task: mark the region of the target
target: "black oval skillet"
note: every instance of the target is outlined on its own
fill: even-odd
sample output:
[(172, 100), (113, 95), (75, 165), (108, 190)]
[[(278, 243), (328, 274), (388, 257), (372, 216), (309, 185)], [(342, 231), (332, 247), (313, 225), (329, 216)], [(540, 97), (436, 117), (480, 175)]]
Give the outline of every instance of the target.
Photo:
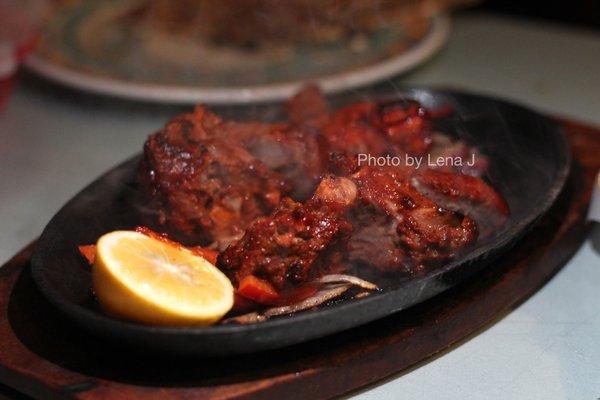
[(511, 217), (505, 228), (491, 239), (477, 244), (467, 255), (416, 279), (401, 279), (390, 284), (382, 291), (362, 299), (345, 301), (313, 310), (249, 325), (224, 324), (207, 327), (152, 327), (113, 319), (101, 313), (90, 299), (91, 274), (83, 266), (77, 250), (77, 245), (95, 242), (102, 234), (115, 229), (128, 229), (147, 222), (149, 210), (145, 208), (136, 191), (135, 176), (139, 156), (124, 162), (90, 184), (66, 204), (49, 222), (38, 241), (32, 260), (32, 271), (35, 281), (46, 298), (75, 323), (96, 335), (139, 347), (149, 348), (165, 353), (195, 355), (229, 355), (278, 348), (335, 333), (378, 319), (426, 300), (468, 278), (487, 266), (493, 267), (494, 258), (508, 249), (541, 216), (548, 210), (564, 186), (570, 167), (570, 152), (564, 135), (556, 124), (539, 114), (523, 107), (495, 99), (463, 93), (425, 89), (410, 89), (400, 92), (377, 93), (375, 98), (391, 98), (403, 96), (417, 99), (430, 109), (449, 104), (455, 112), (446, 122), (448, 132), (480, 147), (492, 160), (486, 179), (506, 198), (511, 210)]

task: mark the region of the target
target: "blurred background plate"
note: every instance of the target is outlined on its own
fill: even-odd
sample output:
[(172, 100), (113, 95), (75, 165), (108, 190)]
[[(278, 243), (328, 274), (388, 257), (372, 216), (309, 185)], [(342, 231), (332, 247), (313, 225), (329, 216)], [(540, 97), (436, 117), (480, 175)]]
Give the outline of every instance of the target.
[(189, 25), (194, 29), (182, 29), (178, 22), (175, 30), (147, 18), (149, 2), (143, 0), (105, 1), (80, 0), (67, 2), (56, 9), (42, 36), (39, 48), (25, 63), (28, 68), (49, 79), (72, 87), (101, 94), (141, 100), (169, 103), (198, 103), (229, 104), (279, 100), (290, 97), (304, 81), (317, 81), (326, 92), (331, 93), (364, 85), (385, 79), (405, 71), (423, 62), (437, 52), (448, 38), (450, 21), (447, 15), (441, 14), (404, 18), (401, 23), (387, 23), (370, 30), (368, 34), (354, 34), (320, 42), (291, 40), (288, 44), (237, 46), (210, 43), (197, 32), (197, 20)]

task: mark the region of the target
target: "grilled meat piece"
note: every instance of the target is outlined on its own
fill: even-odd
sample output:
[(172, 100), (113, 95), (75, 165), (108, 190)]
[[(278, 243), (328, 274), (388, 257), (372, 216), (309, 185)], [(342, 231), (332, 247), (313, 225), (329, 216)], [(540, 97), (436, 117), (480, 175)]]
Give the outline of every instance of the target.
[(366, 153), (374, 155), (379, 155), (390, 151), (390, 146), (388, 142), (381, 132), (370, 124), (369, 117), (376, 107), (375, 103), (367, 102), (369, 103), (360, 103), (342, 108), (334, 112), (328, 119), (323, 128), (323, 136), (327, 143), (328, 149), (331, 153), (349, 155), (355, 155), (361, 153)]
[(310, 84), (305, 86), (286, 103), (285, 107), (290, 120), (294, 123), (300, 125), (304, 124), (317, 125), (323, 122), (323, 119), (327, 117), (329, 110), (328, 104), (317, 85)]
[(401, 156), (405, 154), (418, 155), (424, 155), (431, 146), (432, 127), (427, 117), (427, 113), (419, 103), (411, 100), (397, 100), (399, 101), (376, 102), (364, 102), (345, 107), (333, 113), (323, 128), (323, 133), (331, 152), (352, 155), (361, 153), (376, 156), (391, 154)]
[(411, 177), (411, 186), (417, 189), (422, 194), (426, 196), (446, 209), (468, 215), (476, 221), (481, 237), (488, 237), (505, 223), (509, 213), (508, 205), (498, 193), (481, 179), (468, 175), (458, 174), (435, 170), (425, 170)]
[(428, 151), (432, 142), (431, 136), (432, 132), (431, 120), (427, 117), (427, 111), (417, 101), (406, 99), (398, 100), (376, 103), (375, 102), (374, 111), (369, 114), (371, 125), (378, 128), (388, 139), (396, 149), (402, 150), (411, 155), (423, 155)]
[[(477, 226), (471, 218), (458, 212), (448, 210), (441, 207), (433, 201), (416, 190), (411, 183), (411, 177), (416, 173), (412, 168), (389, 167), (366, 167), (361, 168), (357, 173), (352, 176), (358, 187), (360, 200), (364, 203), (384, 214), (396, 223), (397, 242), (400, 249), (409, 256), (410, 260), (397, 264), (392, 261), (373, 266), (386, 270), (395, 265), (399, 268), (406, 266), (406, 262), (423, 263), (437, 263), (453, 257), (457, 252), (475, 241), (477, 237)], [(399, 260), (402, 255), (398, 253), (390, 253), (394, 260)], [(389, 230), (381, 232), (385, 238), (391, 236)], [(379, 223), (377, 218), (373, 218), (374, 223)]]
[(304, 204), (285, 198), (271, 216), (259, 218), (248, 227), (244, 236), (237, 242), (228, 247), (218, 258), (218, 265), (236, 284), (246, 276), (251, 275), (266, 279), (279, 289), (285, 288), (332, 271), (341, 261), (342, 254), (340, 250), (344, 247), (352, 230), (351, 224), (344, 216), (346, 210), (355, 202), (356, 188), (350, 179), (335, 177), (327, 177), (321, 182), (314, 195)]
[(160, 222), (183, 234), (180, 238), (188, 242), (212, 243), (222, 250), (232, 241), (240, 237), (247, 225), (257, 217), (269, 214), (278, 204), (283, 195), (289, 195), (298, 200), (306, 199), (313, 191), (322, 172), (321, 153), (315, 134), (307, 129), (282, 123), (269, 124), (254, 122), (225, 121), (200, 105), (192, 112), (176, 117), (159, 132), (151, 136), (145, 144), (143, 161), (140, 170), (140, 179), (143, 190), (149, 194), (159, 213)]
[(410, 273), (414, 264), (400, 244), (396, 229), (397, 221), (373, 207), (356, 207), (353, 213), (352, 218), (354, 230), (348, 244), (348, 260), (353, 264), (357, 262), (372, 267), (383, 272), (392, 272), (401, 271)]
[(325, 273), (337, 272), (353, 265), (368, 265), (379, 271), (417, 273), (427, 266), (440, 264), (454, 257), (481, 237), (486, 237), (503, 225), (508, 215), (508, 207), (500, 195), (478, 178), (460, 173), (479, 175), (486, 169), (487, 160), (467, 172), (451, 168), (436, 170), (359, 165), (357, 154), (362, 153), (378, 156), (422, 155), (429, 152), (467, 157), (471, 149), (461, 142), (447, 140), (434, 130), (432, 116), (413, 100), (359, 103), (331, 112), (316, 87), (307, 87), (286, 105), (291, 122), (269, 123), (224, 121), (203, 106), (176, 118), (147, 140), (140, 172), (141, 183), (156, 205), (161, 222), (186, 235), (189, 243), (214, 246), (222, 250), (217, 265), (236, 283), (250, 274), (265, 279), (281, 290)]
[(181, 117), (168, 124), (163, 130), (151, 136), (146, 143), (140, 173), (141, 186), (149, 195), (159, 214), (159, 222), (168, 224), (172, 229), (183, 234), (187, 242), (205, 245), (213, 242), (219, 248), (223, 248), (242, 235), (247, 225), (257, 217), (271, 212), (279, 203), (281, 198), (292, 189), (281, 175), (271, 170), (244, 149), (228, 140), (213, 138), (211, 130), (218, 125), (218, 120), (210, 114), (204, 114), (208, 118), (190, 121), (190, 116)]
[(280, 173), (292, 187), (290, 195), (294, 200), (305, 200), (310, 197), (315, 188), (324, 169), (323, 153), (319, 144), (317, 134), (306, 127), (298, 126), (282, 126), (273, 128), (267, 133), (252, 135), (239, 142), (250, 153), (273, 171)]
[(439, 159), (453, 161), (444, 163), (441, 166), (437, 165), (432, 166), (433, 169), (454, 173), (470, 175), (476, 177), (481, 177), (487, 170), (489, 166), (489, 162), (488, 157), (482, 154), (478, 148), (469, 146), (464, 142), (459, 140), (455, 140), (438, 132), (432, 133), (432, 145), (428, 152), (428, 158), (435, 161)]

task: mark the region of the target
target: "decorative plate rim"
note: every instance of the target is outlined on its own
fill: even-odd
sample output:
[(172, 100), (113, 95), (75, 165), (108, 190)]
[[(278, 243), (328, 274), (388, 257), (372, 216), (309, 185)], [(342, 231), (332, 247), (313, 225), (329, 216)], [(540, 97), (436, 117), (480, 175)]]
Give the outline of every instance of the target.
[[(140, 100), (160, 103), (183, 104), (191, 104), (201, 102), (213, 104), (244, 104), (282, 100), (290, 97), (304, 84), (304, 80), (284, 83), (248, 86), (222, 87), (195, 87), (176, 85), (131, 82), (84, 72), (71, 67), (60, 65), (34, 53), (25, 60), (24, 65), (30, 70), (48, 79), (70, 87), (103, 95), (115, 96), (132, 100)], [(327, 75), (313, 80), (326, 93), (330, 94), (366, 85), (409, 70), (431, 57), (441, 48), (448, 38), (450, 30), (450, 17), (444, 13), (434, 16), (429, 33), (406, 51), (388, 58), (381, 62), (331, 75)]]

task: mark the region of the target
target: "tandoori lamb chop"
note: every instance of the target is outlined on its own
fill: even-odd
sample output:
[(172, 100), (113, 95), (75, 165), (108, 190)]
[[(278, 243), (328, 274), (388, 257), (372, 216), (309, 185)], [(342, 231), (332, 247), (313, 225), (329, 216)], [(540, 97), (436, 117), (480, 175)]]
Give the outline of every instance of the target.
[[(374, 267), (384, 270), (394, 270), (402, 267), (418, 265), (424, 263), (438, 263), (452, 258), (458, 250), (465, 248), (477, 238), (477, 226), (471, 218), (462, 214), (443, 208), (415, 189), (411, 183), (411, 178), (419, 173), (410, 167), (374, 167), (364, 166), (353, 177), (357, 184), (361, 201), (376, 215), (382, 213), (387, 217), (383, 225), (389, 230), (382, 235), (393, 237), (398, 253), (389, 254), (394, 258), (387, 260), (380, 256), (377, 263), (371, 263)], [(370, 261), (355, 250), (353, 256), (365, 262)], [(363, 224), (364, 228), (370, 226), (369, 222)]]
[(291, 189), (280, 174), (272, 171), (241, 147), (220, 139), (206, 139), (200, 142), (172, 134), (165, 135), (161, 132), (148, 140), (145, 149), (145, 158), (141, 169), (142, 183), (146, 188), (159, 212), (159, 222), (165, 223), (187, 236), (187, 241), (202, 244), (215, 243), (219, 248), (223, 248), (242, 235), (245, 227), (257, 217), (269, 212), (278, 205), (282, 196)]
[[(476, 240), (478, 233), (476, 221), (460, 211), (468, 209), (476, 197), (488, 211), (504, 215), (506, 205), (491, 188), (475, 178), (467, 176), (454, 182), (469, 181), (471, 191), (465, 198), (455, 202), (454, 210), (442, 207), (421, 193), (411, 182), (417, 180), (435, 185), (443, 185), (450, 175), (436, 171), (423, 175), (411, 168), (365, 166), (349, 177), (327, 177), (322, 180), (312, 198), (303, 204), (285, 198), (272, 215), (260, 218), (248, 227), (243, 238), (229, 247), (219, 256), (218, 264), (236, 283), (248, 275), (256, 275), (281, 289), (327, 273), (344, 272), (348, 262), (362, 262), (385, 272), (402, 271), (410, 273), (427, 265), (438, 265), (451, 259)], [(449, 196), (458, 199), (465, 183)]]
[(192, 112), (175, 118), (160, 131), (150, 137), (144, 147), (144, 157), (140, 171), (140, 182), (158, 210), (160, 221), (187, 235), (187, 241), (198, 241), (203, 244), (213, 243), (222, 250), (230, 243), (241, 236), (245, 227), (257, 217), (267, 214), (277, 206), (283, 195), (291, 195), (296, 199), (307, 199), (315, 188), (322, 170), (320, 152), (315, 135), (307, 129), (287, 124), (241, 123), (223, 120), (201, 105)]
[(376, 156), (388, 153), (399, 155), (405, 154), (420, 155), (425, 154), (431, 144), (432, 127), (427, 117), (427, 112), (420, 104), (413, 100), (395, 100), (397, 101), (373, 102), (364, 102), (345, 107), (333, 113), (323, 128), (323, 135), (327, 141), (331, 151), (347, 154), (367, 153)]
[(345, 216), (345, 211), (354, 204), (357, 195), (356, 186), (351, 180), (341, 177), (327, 177), (322, 180), (312, 197), (304, 203), (299, 203), (288, 198), (284, 199), (272, 215), (259, 218), (250, 225), (241, 239), (227, 248), (219, 257), (217, 266), (227, 273), (234, 283), (238, 283), (249, 274), (267, 280), (279, 290), (333, 271), (342, 264), (342, 252), (352, 231), (352, 226)]
[(357, 103), (331, 112), (316, 87), (309, 87), (294, 97), (287, 106), (289, 121), (274, 123), (224, 121), (202, 106), (175, 119), (147, 140), (140, 175), (142, 186), (158, 209), (160, 221), (190, 236), (190, 240), (219, 249), (218, 265), (236, 284), (248, 276), (255, 276), (282, 290), (329, 273), (341, 272), (358, 263), (385, 273), (399, 271), (410, 273), (448, 261), (469, 247), (480, 237), (489, 235), (506, 220), (508, 209), (503, 199), (478, 176), (485, 170), (485, 162), (467, 171), (455, 168), (430, 169), (422, 167), (358, 165), (356, 156), (364, 152), (373, 155), (423, 156), (431, 150), (441, 154), (459, 149), (464, 156), (477, 151), (459, 142), (447, 139), (435, 130), (432, 113), (413, 100)]

